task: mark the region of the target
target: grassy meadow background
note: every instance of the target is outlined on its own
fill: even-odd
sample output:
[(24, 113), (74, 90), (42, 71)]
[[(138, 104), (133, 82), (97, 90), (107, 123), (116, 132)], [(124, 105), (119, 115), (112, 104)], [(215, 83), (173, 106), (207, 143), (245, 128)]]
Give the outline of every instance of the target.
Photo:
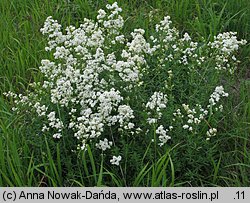
[[(95, 162), (90, 148), (85, 154), (78, 153), (76, 160), (73, 155), (67, 155), (59, 145), (52, 143), (42, 136), (35, 136), (37, 132), (32, 132), (32, 123), (27, 123), (22, 120), (22, 116), (16, 117), (11, 113), (11, 102), (3, 96), (3, 92), (11, 91), (21, 93), (29, 88), (28, 84), (34, 81), (42, 81), (42, 76), (38, 70), (41, 60), (50, 57), (44, 49), (46, 40), (39, 31), (48, 15), (56, 19), (65, 27), (71, 24), (78, 26), (85, 17), (93, 19), (97, 14), (98, 9), (102, 8), (108, 3), (115, 2), (110, 0), (0, 0), (0, 7), (0, 112), (0, 186), (100, 186), (104, 185), (113, 186), (241, 186), (250, 186), (250, 45), (250, 0), (244, 0), (125, 0), (116, 1), (123, 10), (123, 16), (125, 20), (125, 33), (129, 33), (136, 28), (142, 28), (146, 30), (146, 38), (149, 31), (153, 29), (149, 24), (149, 15), (150, 11), (159, 22), (165, 15), (170, 15), (174, 24), (182, 33), (187, 32), (196, 40), (204, 38), (209, 40), (219, 33), (226, 31), (236, 31), (239, 39), (246, 39), (249, 43), (241, 49), (238, 57), (241, 62), (231, 81), (230, 97), (225, 104), (224, 118), (220, 121), (220, 132), (217, 136), (215, 145), (221, 149), (212, 156), (202, 157), (192, 157), (191, 160), (199, 159), (208, 170), (186, 170), (183, 174), (175, 173), (176, 162), (168, 157), (163, 157), (159, 160), (155, 160), (153, 167), (141, 167), (139, 174), (127, 174), (126, 178), (116, 175), (110, 169), (103, 167), (103, 163)], [(162, 184), (162, 179), (167, 168), (169, 172), (169, 182)]]

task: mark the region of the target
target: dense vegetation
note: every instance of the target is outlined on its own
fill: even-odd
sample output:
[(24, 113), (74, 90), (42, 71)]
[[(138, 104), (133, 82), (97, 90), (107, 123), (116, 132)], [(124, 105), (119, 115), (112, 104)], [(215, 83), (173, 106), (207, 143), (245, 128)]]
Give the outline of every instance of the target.
[[(70, 1), (28, 0), (0, 0), (1, 47), (0, 70), (1, 74), (0, 87), (0, 186), (140, 186), (250, 186), (250, 72), (250, 49), (249, 45), (250, 37), (250, 1), (246, 0), (147, 0), (116, 1), (123, 10), (121, 14), (124, 20), (124, 25), (120, 31), (128, 40), (132, 40), (130, 33), (134, 32), (136, 37), (140, 39), (142, 34), (149, 43), (153, 34), (155, 38), (160, 37), (155, 34), (155, 25), (161, 22), (167, 15), (171, 16), (172, 24), (177, 28), (179, 36), (178, 47), (190, 47), (189, 36), (184, 34), (188, 32), (193, 41), (197, 43), (197, 53), (190, 53), (191, 65), (179, 64), (174, 60), (182, 55), (175, 55), (172, 61), (161, 59), (164, 49), (148, 56), (144, 55), (150, 67), (157, 67), (154, 71), (144, 73), (142, 77), (143, 85), (126, 92), (127, 83), (122, 80), (114, 80), (115, 85), (125, 99), (126, 104), (132, 105), (136, 115), (133, 123), (126, 123), (127, 127), (135, 125), (141, 128), (138, 136), (129, 136), (125, 134), (115, 142), (116, 146), (109, 151), (103, 152), (109, 147), (100, 147), (103, 151), (94, 147), (96, 143), (89, 142), (83, 150), (78, 150), (72, 131), (64, 131), (61, 140), (54, 139), (52, 134), (41, 132), (44, 121), (41, 117), (36, 119), (35, 113), (27, 110), (36, 104), (20, 108), (20, 112), (13, 111), (14, 101), (11, 97), (7, 97), (4, 93), (9, 91), (19, 94), (33, 93), (37, 90), (32, 84), (46, 81), (46, 71), (41, 71), (41, 60), (46, 59), (55, 60), (52, 52), (45, 52), (48, 40), (42, 34), (40, 30), (48, 16), (52, 16), (62, 25), (63, 29), (70, 25), (78, 26), (84, 22), (84, 18), (95, 19), (98, 14), (98, 10), (105, 8), (106, 4), (114, 1), (75, 0)], [(194, 106), (198, 104), (207, 105), (209, 98), (218, 98), (218, 94), (222, 97), (220, 101), (223, 105), (223, 113), (214, 115), (203, 121), (204, 125), (195, 129), (195, 134), (182, 120), (173, 125), (175, 132), (170, 138), (166, 136), (166, 125), (171, 132), (170, 124), (174, 113), (178, 114), (177, 107), (183, 108), (181, 113), (187, 115), (191, 114), (187, 106), (180, 104), (185, 103)], [(236, 57), (241, 62), (232, 64), (238, 68), (231, 71), (219, 72), (213, 68), (218, 65), (213, 57), (220, 52), (220, 47), (213, 50), (210, 41), (216, 41), (214, 37), (220, 33), (229, 31), (236, 32), (238, 40), (244, 39), (249, 42), (236, 51), (232, 48)], [(156, 116), (162, 115), (158, 126), (148, 124), (150, 116), (146, 114), (139, 104), (145, 102), (145, 109), (153, 110), (156, 104), (149, 99), (154, 95), (160, 102), (161, 110), (167, 108), (165, 112), (156, 111), (151, 113)], [(38, 93), (41, 97), (43, 102), (49, 104), (50, 111), (57, 111), (63, 114), (62, 118), (65, 122), (69, 119), (67, 106), (61, 106), (60, 102), (51, 104), (45, 88), (42, 93)], [(107, 69), (108, 73), (100, 76), (106, 79), (111, 75), (116, 77), (115, 73)], [(193, 60), (194, 54), (198, 54), (200, 60), (204, 56), (206, 62)], [(157, 134), (161, 135), (160, 143), (149, 141), (156, 138)], [(121, 155), (120, 166), (118, 157), (113, 158), (113, 165), (110, 159), (114, 155)], [(118, 52), (124, 48), (120, 45), (111, 50)], [(183, 36), (189, 44), (184, 44), (180, 42)], [(198, 73), (192, 68), (197, 66), (201, 68)], [(206, 136), (206, 131), (217, 136)], [(145, 43), (145, 53), (150, 51)], [(133, 31), (140, 28), (144, 29), (145, 33), (141, 30)], [(119, 133), (115, 127), (113, 132)], [(222, 85), (224, 89), (218, 88), (214, 89)], [(189, 76), (185, 73), (189, 69)], [(98, 87), (98, 91), (105, 92)], [(155, 124), (151, 117), (151, 124)], [(206, 81), (201, 82), (204, 76)], [(109, 49), (103, 49), (108, 53)], [(109, 132), (104, 130), (107, 136)], [(176, 86), (171, 89), (172, 84)], [(204, 71), (204, 75), (199, 77)], [(163, 88), (165, 83), (167, 88)]]

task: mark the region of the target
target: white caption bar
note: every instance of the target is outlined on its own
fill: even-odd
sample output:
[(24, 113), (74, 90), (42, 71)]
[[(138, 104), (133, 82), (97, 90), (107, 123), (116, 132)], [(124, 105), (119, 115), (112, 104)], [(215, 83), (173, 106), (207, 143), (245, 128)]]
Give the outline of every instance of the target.
[(52, 188), (27, 188), (0, 188), (0, 203), (5, 202), (26, 202), (44, 202), (48, 201), (53, 202), (102, 202), (102, 203), (106, 202), (110, 203), (115, 202), (144, 202), (142, 203), (151, 202), (171, 202), (175, 203), (182, 202), (197, 202), (202, 203), (209, 202), (215, 203), (228, 202), (226, 203), (235, 202), (250, 202), (250, 188), (242, 187), (236, 188), (225, 188), (209, 187), (205, 188), (199, 187), (186, 188), (188, 187), (170, 188), (142, 188), (144, 187), (136, 188), (127, 187), (113, 188), (100, 188), (88, 187), (82, 188), (78, 187)]

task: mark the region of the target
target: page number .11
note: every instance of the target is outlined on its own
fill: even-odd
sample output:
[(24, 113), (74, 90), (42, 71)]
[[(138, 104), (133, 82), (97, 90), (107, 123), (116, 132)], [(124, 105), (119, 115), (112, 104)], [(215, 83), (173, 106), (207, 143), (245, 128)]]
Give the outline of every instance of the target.
[(236, 198), (233, 199), (239, 199), (237, 200), (241, 199), (244, 200), (245, 199), (245, 195), (244, 191), (239, 192), (241, 191), (237, 191), (236, 194), (237, 195)]

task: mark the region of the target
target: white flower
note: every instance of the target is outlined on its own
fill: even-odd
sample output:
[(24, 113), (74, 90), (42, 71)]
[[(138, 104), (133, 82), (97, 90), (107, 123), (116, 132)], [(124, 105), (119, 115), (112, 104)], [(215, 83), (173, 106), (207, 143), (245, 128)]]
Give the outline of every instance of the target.
[(98, 18), (99, 22), (103, 22), (100, 20), (106, 17), (106, 12), (102, 9), (101, 8), (98, 12), (97, 20)]
[(168, 99), (167, 101), (167, 96), (165, 95), (161, 92), (154, 92), (154, 93), (150, 98), (146, 105), (146, 108), (148, 108), (152, 110), (156, 110), (158, 112), (162, 109), (166, 108), (166, 106)]
[(112, 156), (114, 157), (110, 160), (111, 164), (119, 166), (119, 162), (121, 161), (122, 157), (119, 155), (118, 157), (114, 156)]
[[(129, 121), (129, 120), (134, 118), (133, 111), (130, 106), (126, 105), (120, 105), (118, 108), (118, 113), (117, 117), (118, 121), (119, 122), (121, 127), (124, 126), (125, 123)], [(131, 123), (130, 122), (129, 127), (132, 127), (133, 124)]]
[(107, 140), (106, 138), (102, 141), (101, 139), (97, 145), (96, 143), (96, 147), (104, 151), (106, 151), (106, 149), (110, 149), (112, 145), (112, 142)]
[(172, 138), (168, 135), (167, 134), (168, 130), (167, 129), (165, 130), (163, 126), (164, 125), (160, 125), (156, 130), (156, 134), (160, 135), (159, 136), (159, 139), (161, 143), (159, 143), (159, 146), (162, 146), (170, 139)]
[(56, 133), (53, 135), (53, 139), (54, 138), (58, 139), (62, 137), (62, 134), (60, 133)]
[(230, 60), (233, 60), (233, 62), (237, 62), (237, 60), (234, 54), (234, 52), (238, 50), (240, 45), (244, 45), (248, 42), (245, 40), (237, 40), (236, 34), (238, 34), (235, 32), (223, 32), (225, 33), (221, 33), (214, 37), (214, 41), (209, 43), (208, 42), (208, 46), (215, 50), (214, 53), (216, 53), (215, 57), (216, 61), (216, 65), (215, 69), (220, 70), (224, 70), (228, 69), (230, 73), (233, 73), (234, 67), (230, 67), (232, 66), (228, 63), (226, 63)]
[(134, 128), (135, 124), (134, 126), (134, 123), (130, 123), (132, 122), (128, 123), (128, 129), (130, 129)]
[(49, 130), (49, 128), (45, 125), (44, 125), (41, 131), (44, 132)]
[(209, 101), (210, 105), (214, 106), (221, 98), (222, 97), (228, 97), (229, 94), (225, 92), (224, 93), (224, 89), (223, 86), (217, 86), (214, 91), (210, 96), (210, 97)]
[(216, 136), (217, 130), (216, 128), (211, 128), (206, 132), (206, 136), (207, 135), (209, 139), (208, 138), (208, 141), (211, 137)]
[(191, 38), (188, 33), (185, 33), (182, 40), (185, 41), (190, 41), (191, 39)]
[(148, 118), (147, 121), (149, 124), (149, 125), (157, 123), (157, 119), (153, 118)]
[(60, 131), (62, 130), (63, 126), (62, 120), (61, 122), (60, 119), (56, 118), (55, 116), (55, 112), (51, 112), (47, 115), (48, 121), (50, 121), (49, 124), (50, 127), (57, 129)]
[(46, 112), (48, 108), (44, 105), (42, 105), (38, 102), (36, 102), (34, 106), (34, 108), (35, 108), (38, 115), (38, 116), (42, 117), (40, 116), (45, 116), (46, 114)]

